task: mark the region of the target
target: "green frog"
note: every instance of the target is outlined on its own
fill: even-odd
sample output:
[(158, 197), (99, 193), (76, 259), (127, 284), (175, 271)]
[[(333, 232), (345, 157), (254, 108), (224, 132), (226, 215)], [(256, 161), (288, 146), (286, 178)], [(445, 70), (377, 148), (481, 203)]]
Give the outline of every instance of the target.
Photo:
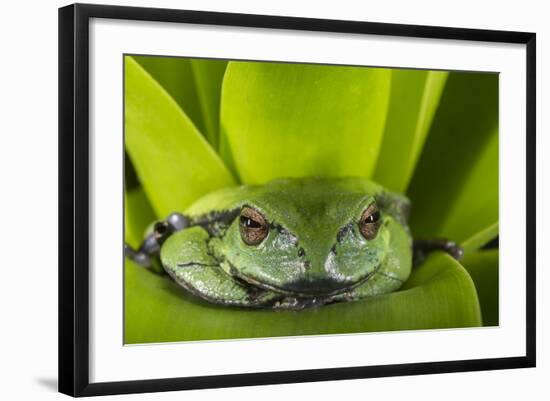
[(361, 178), (307, 178), (277, 179), (264, 185), (249, 185), (218, 190), (199, 199), (183, 213), (172, 213), (166, 220), (156, 223), (138, 251), (126, 246), (126, 256), (143, 266), (154, 266), (156, 262), (185, 290), (209, 302), (231, 306), (297, 310), (338, 302), (347, 302), (392, 292), (400, 288), (410, 275), (413, 264), (421, 260), (426, 252), (440, 248), (459, 259), (462, 252), (459, 246), (447, 240), (413, 241), (407, 222), (411, 202), (403, 195), (389, 191), (375, 182)]

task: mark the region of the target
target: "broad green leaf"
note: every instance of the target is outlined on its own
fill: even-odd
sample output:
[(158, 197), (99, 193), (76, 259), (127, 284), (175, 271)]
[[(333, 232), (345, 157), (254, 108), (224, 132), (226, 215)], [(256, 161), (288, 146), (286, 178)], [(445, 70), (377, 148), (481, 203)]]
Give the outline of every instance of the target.
[(479, 249), (497, 237), (499, 232), (499, 223), (495, 222), (472, 236), (461, 243), (461, 245), (466, 255), (467, 254), (474, 251)]
[(401, 330), (464, 327), (480, 326), (481, 322), (479, 306), (475, 287), (469, 275), (459, 263), (445, 254), (439, 253), (430, 255), (425, 264), (414, 270), (413, 275), (402, 291), (355, 302), (330, 305), (305, 311), (279, 311), (240, 309), (209, 304), (189, 294), (165, 276), (159, 276), (135, 266), (132, 262), (126, 260), (125, 273), (125, 343), (169, 342), (174, 341), (285, 336)]
[(388, 114), (383, 140), (374, 176), (374, 180), (392, 190), (398, 192), (405, 192), (415, 167), (440, 99), (448, 74), (440, 71), (408, 70), (396, 69), (392, 71), (391, 93)]
[(204, 114), (201, 109), (201, 95), (197, 88), (194, 73), (192, 66), (192, 59), (177, 57), (145, 56), (132, 56), (132, 58), (138, 62), (168, 93), (176, 102), (195, 125), (202, 134), (206, 132), (206, 123)]
[(475, 283), (482, 312), (483, 326), (497, 326), (499, 323), (499, 254), (498, 249), (490, 249), (492, 250), (479, 251), (465, 256), (461, 263), (469, 273)]
[(485, 73), (459, 73), (453, 72), (449, 76), (441, 101), (408, 191), (412, 204), (411, 225), (413, 233), (416, 237), (444, 236), (456, 241), (461, 242), (498, 221), (498, 75)]
[(191, 67), (195, 81), (196, 88), (204, 123), (204, 128), (203, 132), (213, 148), (218, 149), (219, 135), (219, 119), (220, 107), (221, 87), (223, 78), (228, 61), (222, 60), (190, 59)]
[(387, 69), (296, 64), (237, 62), (230, 61), (223, 81), (221, 108), (221, 154), (225, 161), (234, 167), (242, 182), (249, 184), (263, 183), (277, 177), (317, 176), (355, 176), (370, 177), (373, 173), (382, 139), (389, 97), (391, 72)]
[(184, 209), (201, 196), (214, 190), (235, 184), (233, 179), (221, 160), (204, 138), (200, 134), (191, 121), (167, 92), (131, 57), (125, 57), (125, 145), (138, 174), (141, 183), (157, 215), (164, 216), (171, 212)]

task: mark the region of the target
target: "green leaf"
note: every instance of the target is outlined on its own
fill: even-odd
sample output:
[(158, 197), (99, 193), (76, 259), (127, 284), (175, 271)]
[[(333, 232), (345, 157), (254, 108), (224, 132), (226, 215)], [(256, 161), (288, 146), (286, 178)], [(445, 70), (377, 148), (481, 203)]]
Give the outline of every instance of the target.
[(320, 308), (302, 311), (278, 311), (243, 309), (219, 306), (207, 303), (189, 294), (165, 276), (159, 276), (136, 266), (127, 259), (125, 269), (125, 343), (169, 342), (174, 341), (265, 337), (402, 330), (480, 326), (481, 322), (479, 305), (474, 285), (469, 275), (459, 263), (444, 253), (431, 254), (425, 264), (416, 269), (402, 291), (354, 302), (329, 305)]
[(374, 176), (375, 181), (396, 192), (405, 192), (408, 186), (440, 99), (448, 74), (440, 71), (408, 70), (394, 69), (392, 73), (391, 92), (390, 101), (384, 136)]
[(499, 223), (495, 222), (472, 236), (466, 240), (461, 243), (461, 245), (466, 255), (467, 254), (474, 251), (479, 249), (497, 237), (499, 232)]
[(174, 211), (183, 210), (199, 197), (216, 189), (234, 185), (234, 180), (218, 156), (200, 134), (191, 121), (167, 92), (131, 57), (125, 57), (125, 145), (146, 193), (157, 215), (164, 216)]
[(204, 115), (201, 109), (200, 95), (196, 85), (194, 73), (192, 66), (192, 59), (177, 57), (139, 56), (133, 56), (131, 57), (160, 84), (176, 102), (196, 126), (201, 133), (206, 132), (206, 127)]
[(412, 202), (411, 226), (414, 237), (425, 237), (442, 236), (461, 242), (498, 221), (498, 75), (485, 73), (451, 73), (442, 97), (441, 102), (409, 188), (408, 194)]
[(319, 176), (353, 176), (370, 177), (373, 172), (381, 143), (389, 96), (391, 72), (387, 69), (297, 64), (232, 62), (228, 64), (222, 88), (221, 115), (221, 154), (225, 161), (234, 168), (242, 182), (249, 184), (263, 183), (278, 177)]
[(483, 326), (497, 326), (499, 323), (499, 253), (497, 248), (489, 250), (476, 252), (465, 256), (462, 263), (471, 276), (475, 284), (482, 311)]
[(218, 150), (219, 142), (219, 119), (220, 107), (221, 87), (223, 78), (228, 61), (222, 60), (190, 59), (191, 67), (195, 81), (196, 88), (204, 123), (204, 128), (203, 133), (214, 148)]
[(157, 219), (145, 194), (141, 187), (130, 190), (126, 190), (124, 194), (125, 206), (125, 241), (130, 245), (135, 248), (139, 247), (144, 238), (145, 231), (150, 224)]
[(221, 90), (221, 86), (227, 63), (225, 60), (216, 60), (170, 57), (146, 56), (132, 56), (168, 93), (169, 93), (214, 148), (218, 149), (219, 125), (219, 114)]

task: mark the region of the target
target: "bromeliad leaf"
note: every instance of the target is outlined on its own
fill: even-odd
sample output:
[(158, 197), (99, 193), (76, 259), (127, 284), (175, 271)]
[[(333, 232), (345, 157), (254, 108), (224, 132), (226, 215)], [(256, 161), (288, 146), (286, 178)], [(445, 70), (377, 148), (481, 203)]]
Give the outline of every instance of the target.
[(404, 193), (407, 188), (430, 127), (448, 76), (448, 72), (415, 70), (397, 70), (392, 70), (392, 78), (390, 102), (383, 140), (374, 175), (374, 180), (391, 190)]
[(498, 236), (499, 230), (499, 223), (495, 222), (462, 242), (461, 245), (464, 251), (465, 255), (471, 253), (487, 244)]
[(480, 326), (481, 322), (480, 311), (475, 287), (469, 275), (460, 264), (446, 254), (438, 253), (430, 256), (424, 265), (415, 270), (412, 277), (402, 291), (349, 303), (335, 304), (304, 311), (282, 311), (238, 309), (212, 305), (190, 295), (168, 279), (138, 268), (130, 262), (126, 261), (125, 322), (125, 343), (133, 344), (138, 343), (217, 339), (283, 336), (422, 329)]
[(167, 91), (214, 148), (218, 149), (219, 127), (219, 108), (221, 92), (221, 85), (227, 62), (223, 60), (216, 60), (169, 57), (134, 56), (135, 60)]
[(125, 191), (125, 242), (137, 249), (143, 240), (145, 231), (150, 224), (157, 219), (145, 194), (141, 186), (134, 189)]
[(495, 326), (499, 324), (499, 254), (498, 249), (490, 249), (492, 250), (479, 251), (465, 256), (462, 263), (474, 281), (477, 291), (481, 307), (484, 326)]
[(199, 197), (214, 190), (235, 184), (233, 178), (218, 156), (201, 135), (188, 117), (166, 91), (131, 57), (126, 56), (125, 61), (125, 125), (126, 147), (145, 191), (157, 215), (163, 217), (173, 211), (183, 210)]
[(409, 186), (408, 194), (412, 202), (411, 226), (414, 237), (424, 237), (443, 236), (461, 242), (498, 221), (498, 75), (481, 73), (452, 73), (449, 78), (437, 112), (414, 176)]
[(214, 60), (190, 59), (191, 67), (195, 80), (196, 88), (204, 123), (204, 134), (214, 149), (218, 149), (219, 145), (219, 123), (220, 107), (221, 87), (223, 78), (227, 64), (226, 60)]
[(343, 176), (370, 177), (373, 172), (381, 144), (390, 90), (390, 71), (385, 69), (333, 66), (320, 66), (300, 64), (232, 62), (228, 64), (222, 90), (221, 121), (221, 154), (225, 161), (234, 168), (243, 183), (250, 184), (264, 183), (277, 177), (322, 176), (326, 177)]
[(201, 133), (206, 132), (205, 127), (206, 127), (204, 115), (201, 109), (201, 105), (199, 101), (199, 92), (197, 88), (194, 72), (192, 68), (192, 59), (177, 57), (137, 56), (131, 56), (146, 71), (151, 75), (176, 102), (185, 113), (191, 120)]

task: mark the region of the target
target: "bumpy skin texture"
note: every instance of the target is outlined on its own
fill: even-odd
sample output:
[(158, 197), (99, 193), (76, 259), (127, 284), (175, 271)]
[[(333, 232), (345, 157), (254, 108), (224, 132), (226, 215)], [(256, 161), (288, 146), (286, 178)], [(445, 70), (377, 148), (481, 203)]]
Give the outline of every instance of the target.
[[(192, 227), (177, 232), (167, 239), (161, 250), (161, 260), (165, 269), (180, 285), (198, 296), (214, 303), (247, 307), (264, 307), (284, 309), (299, 309), (335, 302), (349, 301), (391, 292), (399, 288), (410, 274), (412, 261), (411, 238), (406, 224), (409, 202), (404, 196), (389, 192), (377, 184), (361, 178), (340, 178), (336, 179), (303, 178), (276, 180), (262, 186), (245, 186), (221, 190), (210, 194), (197, 201), (185, 214), (191, 217)], [(257, 246), (244, 243), (239, 230), (239, 217), (243, 207), (253, 208), (264, 216), (270, 226), (267, 235)], [(359, 222), (364, 211), (375, 202), (380, 212), (379, 227), (375, 238), (368, 240), (360, 233)]]

